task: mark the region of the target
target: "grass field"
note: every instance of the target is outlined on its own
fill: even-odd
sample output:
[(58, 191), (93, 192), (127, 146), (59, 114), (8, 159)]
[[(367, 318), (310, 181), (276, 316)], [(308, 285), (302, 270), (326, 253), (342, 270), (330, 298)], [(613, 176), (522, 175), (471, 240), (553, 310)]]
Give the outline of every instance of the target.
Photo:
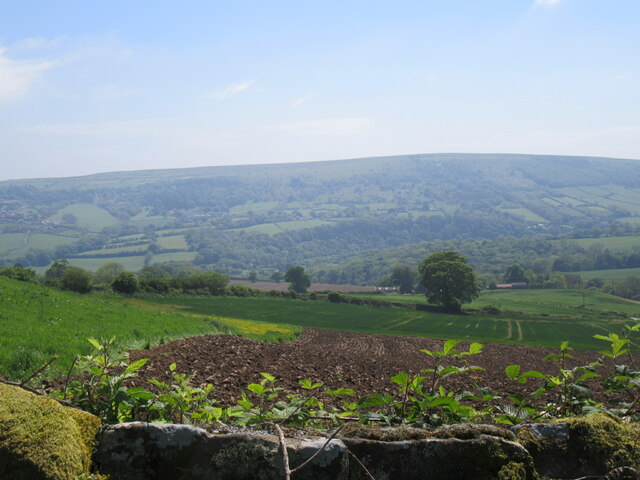
[(290, 326), (249, 323), (229, 318), (220, 318), (172, 309), (149, 308), (148, 303), (141, 307), (133, 300), (118, 297), (108, 298), (89, 295), (80, 295), (0, 277), (0, 374), (16, 379), (23, 378), (54, 356), (59, 356), (49, 373), (54, 376), (66, 372), (76, 354), (87, 354), (90, 350), (89, 337), (100, 338), (116, 337), (117, 347), (121, 349), (138, 348), (189, 336), (226, 332), (241, 333), (255, 338), (276, 340), (292, 338), (297, 332), (296, 328)]
[[(620, 312), (626, 314), (640, 316), (640, 305), (617, 297), (593, 291), (585, 290), (584, 295), (585, 305), (582, 309), (583, 297), (579, 290), (538, 289), (522, 290), (495, 290), (483, 291), (479, 297), (464, 307), (470, 309), (478, 309), (491, 304), (502, 310), (518, 311), (527, 313), (557, 315), (571, 315), (580, 316), (584, 314), (584, 308), (588, 311)], [(425, 295), (408, 295), (390, 294), (388, 295), (356, 295), (362, 298), (377, 298), (388, 301), (402, 303), (425, 303)]]
[(60, 210), (47, 220), (61, 222), (64, 213), (74, 214), (77, 218), (77, 227), (86, 228), (91, 231), (97, 232), (106, 227), (119, 224), (119, 220), (113, 216), (107, 211), (101, 208), (91, 204), (81, 203), (70, 205)]
[(580, 275), (582, 281), (587, 281), (592, 278), (596, 278), (596, 277), (604, 279), (606, 281), (618, 281), (623, 280), (631, 276), (640, 276), (640, 268), (631, 268), (627, 269), (622, 269), (600, 270), (589, 271), (573, 272)]
[[(419, 311), (406, 308), (387, 308), (274, 298), (194, 297), (159, 298), (150, 300), (153, 304), (178, 305), (194, 313), (214, 315), (263, 322), (291, 324), (303, 327), (322, 328), (360, 332), (456, 339), (503, 343), (518, 343), (551, 347), (558, 346), (561, 341), (568, 340), (574, 348), (596, 350), (602, 347), (602, 342), (593, 339), (593, 335), (622, 330), (627, 315), (640, 316), (640, 305), (592, 292), (585, 293), (586, 307), (581, 309), (582, 297), (576, 292), (568, 290), (549, 296), (534, 291), (520, 292), (502, 292), (498, 295), (484, 296), (470, 308), (491, 304), (499, 304), (503, 310), (513, 310), (515, 312), (493, 315), (476, 312), (459, 315)], [(375, 297), (390, 300), (396, 297)], [(425, 301), (420, 296), (420, 304)]]
[(176, 249), (187, 250), (188, 246), (184, 235), (171, 235), (173, 236), (158, 237), (157, 243), (161, 248), (168, 249)]
[(71, 243), (79, 239), (75, 237), (37, 233), (31, 233), (27, 238), (27, 243), (24, 245), (25, 233), (5, 233), (0, 235), (0, 255), (9, 250), (12, 250), (12, 256), (16, 256), (25, 253), (30, 249), (52, 249), (59, 245)]
[(610, 237), (590, 238), (576, 239), (571, 241), (576, 243), (582, 247), (587, 248), (592, 245), (596, 244), (600, 244), (611, 250), (621, 250), (619, 251), (629, 250), (634, 246), (640, 246), (640, 236), (622, 236), (618, 237)]
[(500, 208), (501, 211), (515, 215), (521, 216), (525, 218), (525, 220), (532, 222), (536, 222), (541, 223), (547, 222), (546, 219), (536, 214), (530, 210), (525, 208)]

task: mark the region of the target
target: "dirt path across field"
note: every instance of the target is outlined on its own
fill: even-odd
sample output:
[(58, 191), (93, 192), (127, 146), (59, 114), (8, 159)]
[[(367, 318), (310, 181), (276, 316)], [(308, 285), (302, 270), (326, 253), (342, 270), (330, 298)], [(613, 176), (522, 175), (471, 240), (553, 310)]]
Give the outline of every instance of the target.
[[(231, 335), (211, 335), (180, 340), (148, 350), (131, 352), (131, 359), (146, 357), (152, 358), (141, 373), (140, 385), (146, 379), (154, 378), (170, 381), (169, 364), (176, 362), (178, 372), (194, 376), (194, 384), (212, 383), (215, 387), (214, 396), (224, 404), (234, 404), (247, 384), (261, 380), (259, 372), (267, 372), (278, 377), (278, 385), (289, 391), (297, 390), (298, 381), (306, 378), (323, 382), (331, 388), (353, 388), (359, 396), (374, 392), (395, 391), (394, 384), (388, 379), (399, 372), (417, 372), (431, 365), (431, 360), (421, 349), (441, 349), (443, 341), (425, 338), (379, 335), (311, 329), (307, 329), (294, 341), (282, 343), (267, 343)], [(547, 354), (558, 352), (551, 349), (513, 345), (486, 344), (483, 353), (470, 357), (471, 364), (483, 367), (484, 371), (474, 372), (472, 377), (450, 377), (452, 387), (469, 386), (475, 382), (503, 393), (513, 388), (512, 382), (506, 380), (504, 370), (507, 365), (520, 364), (523, 371), (533, 369), (552, 373), (558, 371), (552, 362), (542, 360)], [(575, 351), (571, 365), (583, 365), (596, 359), (599, 355), (594, 352)]]

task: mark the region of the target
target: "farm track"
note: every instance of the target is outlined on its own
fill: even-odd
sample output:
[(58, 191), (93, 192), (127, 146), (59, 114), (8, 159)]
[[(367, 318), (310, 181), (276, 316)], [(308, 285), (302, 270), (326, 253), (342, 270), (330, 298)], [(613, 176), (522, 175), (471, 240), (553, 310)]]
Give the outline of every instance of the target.
[[(364, 334), (326, 330), (306, 329), (295, 341), (281, 343), (268, 343), (231, 335), (211, 335), (184, 339), (146, 350), (131, 352), (131, 359), (150, 358), (135, 384), (147, 386), (146, 380), (155, 379), (170, 381), (169, 364), (176, 362), (178, 372), (194, 376), (193, 384), (211, 383), (215, 386), (214, 395), (224, 406), (234, 404), (247, 384), (261, 380), (260, 372), (267, 372), (276, 376), (281, 387), (287, 392), (298, 391), (298, 381), (307, 378), (323, 382), (330, 388), (353, 388), (359, 396), (374, 392), (395, 391), (389, 378), (399, 372), (417, 372), (430, 366), (430, 357), (420, 352), (421, 349), (440, 349), (443, 341), (427, 338)], [(537, 370), (557, 374), (557, 368), (543, 357), (558, 350), (544, 348), (514, 345), (486, 344), (483, 353), (469, 358), (471, 364), (483, 367), (483, 371), (473, 372), (473, 376), (450, 377), (444, 384), (454, 388), (471, 387), (473, 383), (491, 387), (496, 393), (514, 392), (514, 384), (506, 379), (504, 372), (506, 365), (520, 364), (523, 370)], [(593, 361), (600, 355), (595, 352), (573, 351), (574, 359), (569, 361), (570, 366), (583, 365)], [(515, 388), (530, 391), (534, 385), (519, 385)]]

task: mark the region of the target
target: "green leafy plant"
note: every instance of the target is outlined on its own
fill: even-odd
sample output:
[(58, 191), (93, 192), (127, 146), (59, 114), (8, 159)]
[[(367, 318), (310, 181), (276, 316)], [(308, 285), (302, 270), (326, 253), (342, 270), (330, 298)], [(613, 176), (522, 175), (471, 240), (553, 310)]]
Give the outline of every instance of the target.
[(629, 364), (615, 364), (612, 370), (603, 380), (603, 386), (608, 393), (616, 394), (622, 397), (616, 403), (610, 412), (625, 418), (637, 419), (640, 415), (640, 370), (636, 367), (630, 348), (633, 343), (629, 337), (640, 331), (640, 323), (633, 326), (626, 326), (625, 338), (611, 332), (608, 336), (600, 335), (595, 335), (594, 338), (605, 341), (609, 343), (609, 350), (604, 350), (600, 353), (616, 362), (623, 357), (627, 357)]
[(568, 342), (562, 342), (559, 349), (559, 353), (549, 354), (543, 358), (553, 362), (558, 366), (558, 373), (549, 375), (536, 370), (531, 370), (521, 373), (521, 365), (509, 365), (505, 370), (506, 377), (511, 381), (524, 384), (530, 379), (537, 379), (541, 381), (536, 389), (528, 393), (519, 392), (509, 395), (508, 399), (511, 403), (507, 405), (500, 404), (496, 406), (495, 421), (500, 423), (515, 424), (527, 421), (534, 421), (547, 417), (557, 418), (595, 412), (600, 410), (600, 404), (596, 404), (592, 399), (592, 391), (585, 382), (600, 376), (594, 371), (599, 362), (594, 362), (587, 365), (568, 368), (567, 360), (575, 357), (568, 353), (571, 349)]
[(176, 372), (177, 365), (173, 362), (168, 369), (172, 372), (173, 382), (170, 384), (153, 379), (148, 382), (158, 388), (159, 392), (155, 397), (152, 405), (149, 410), (152, 417), (157, 416), (155, 420), (168, 421), (175, 421), (179, 423), (212, 423), (219, 422), (224, 415), (224, 409), (214, 406), (216, 400), (211, 399), (210, 395), (213, 389), (213, 385), (207, 384), (201, 387), (192, 387), (190, 383), (193, 377)]
[(389, 424), (404, 422), (427, 424), (432, 426), (470, 420), (479, 413), (470, 405), (465, 405), (463, 401), (477, 398), (472, 393), (465, 391), (448, 391), (443, 384), (444, 380), (450, 376), (468, 373), (475, 370), (481, 370), (481, 367), (467, 365), (466, 357), (481, 353), (483, 345), (473, 342), (467, 351), (456, 349), (460, 341), (446, 340), (441, 350), (420, 350), (433, 360), (431, 367), (420, 372), (427, 375), (402, 372), (392, 377), (391, 381), (397, 385), (398, 390), (396, 396), (386, 393), (375, 393), (362, 398), (358, 404), (358, 409), (364, 413), (363, 417), (365, 421), (375, 417)]
[(125, 381), (137, 375), (137, 371), (147, 363), (148, 359), (141, 359), (128, 364), (128, 353), (113, 354), (112, 350), (115, 339), (99, 341), (90, 337), (89, 341), (93, 347), (93, 352), (78, 359), (75, 366), (80, 375), (79, 379), (69, 382), (62, 390), (58, 390), (53, 393), (53, 397), (69, 401), (84, 410), (100, 417), (107, 423), (115, 423), (133, 420), (136, 408), (141, 407), (151, 401), (153, 396), (149, 391), (141, 387), (125, 386)]

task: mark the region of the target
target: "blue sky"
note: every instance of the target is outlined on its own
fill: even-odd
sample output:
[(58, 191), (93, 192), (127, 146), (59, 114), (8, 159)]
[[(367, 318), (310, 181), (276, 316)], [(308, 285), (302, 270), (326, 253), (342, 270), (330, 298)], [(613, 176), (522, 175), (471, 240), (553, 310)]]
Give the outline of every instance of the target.
[(79, 175), (107, 171), (236, 164), (294, 162), (414, 153), (461, 152), (503, 152), (608, 156), (640, 159), (640, 2), (636, 0), (496, 0), (267, 2), (263, 1), (111, 1), (107, 2), (29, 0), (3, 3), (0, 26), (0, 179)]

